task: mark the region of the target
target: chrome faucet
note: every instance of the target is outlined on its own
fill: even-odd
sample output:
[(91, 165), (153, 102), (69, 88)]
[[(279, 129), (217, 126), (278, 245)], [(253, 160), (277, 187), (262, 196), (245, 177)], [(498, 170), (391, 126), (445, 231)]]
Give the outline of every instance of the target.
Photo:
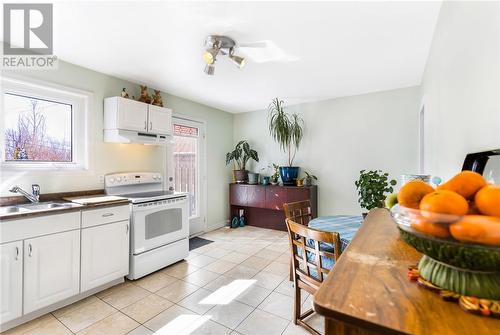
[(30, 201), (33, 203), (39, 203), (40, 187), (38, 184), (33, 184), (32, 187), (32, 194), (30, 194), (22, 189), (18, 186), (12, 186), (10, 190), (9, 191), (13, 193), (19, 193), (25, 197)]

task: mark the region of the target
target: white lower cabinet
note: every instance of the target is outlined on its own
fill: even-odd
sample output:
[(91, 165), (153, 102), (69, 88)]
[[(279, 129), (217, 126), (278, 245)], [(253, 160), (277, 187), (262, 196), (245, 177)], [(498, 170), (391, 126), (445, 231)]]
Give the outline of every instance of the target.
[(129, 273), (129, 220), (107, 224), (82, 229), (81, 234), (81, 291), (83, 292), (107, 283), (113, 280), (123, 277)]
[(22, 303), (23, 289), (22, 285), (23, 281), (23, 254), (22, 241), (17, 241), (0, 245), (0, 324), (7, 322), (16, 318), (22, 316)]
[(26, 314), (70, 297), (79, 293), (80, 267), (80, 230), (75, 230), (24, 240), (24, 314)]

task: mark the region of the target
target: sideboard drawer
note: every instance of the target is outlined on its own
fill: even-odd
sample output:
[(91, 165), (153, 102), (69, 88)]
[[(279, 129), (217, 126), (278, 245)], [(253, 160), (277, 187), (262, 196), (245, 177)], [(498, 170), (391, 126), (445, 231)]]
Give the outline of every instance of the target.
[(129, 205), (122, 205), (120, 206), (108, 207), (97, 209), (82, 211), (82, 228), (85, 228), (118, 221), (129, 220), (130, 216), (130, 209)]

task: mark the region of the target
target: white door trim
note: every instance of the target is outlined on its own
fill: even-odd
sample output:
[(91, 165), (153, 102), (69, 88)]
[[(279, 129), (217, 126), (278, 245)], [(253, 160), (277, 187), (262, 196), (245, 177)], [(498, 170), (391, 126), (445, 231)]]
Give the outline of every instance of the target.
[[(206, 127), (206, 121), (198, 118), (178, 113), (173, 113), (172, 118), (172, 128), (175, 123), (181, 123), (190, 126), (198, 127), (200, 130), (200, 139), (201, 139), (199, 147), (200, 151), (199, 176), (200, 197), (199, 198), (199, 216), (193, 219), (199, 218), (202, 222), (203, 231), (191, 236), (199, 235), (207, 231), (207, 203), (208, 199), (207, 186), (207, 159), (206, 154), (207, 150)], [(165, 163), (166, 169), (165, 174), (168, 178), (165, 178), (166, 188), (167, 190), (169, 188), (170, 184), (168, 180), (169, 173), (168, 168), (171, 164), (172, 150), (172, 145), (167, 145), (166, 164)]]
[(425, 172), (425, 144), (426, 138), (425, 140), (426, 133), (425, 135), (426, 112), (426, 104), (427, 96), (424, 95), (422, 98), (419, 110), (418, 118), (419, 130), (419, 173), (424, 174)]

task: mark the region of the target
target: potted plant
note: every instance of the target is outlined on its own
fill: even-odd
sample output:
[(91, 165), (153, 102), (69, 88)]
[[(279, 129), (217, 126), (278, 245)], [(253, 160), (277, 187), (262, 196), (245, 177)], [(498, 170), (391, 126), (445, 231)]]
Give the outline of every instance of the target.
[(279, 169), (279, 165), (278, 165), (274, 163), (272, 165), (273, 170), (274, 168), (274, 172), (270, 177), (270, 183), (273, 185), (277, 185), (279, 182), (279, 178), (280, 174)]
[[(372, 171), (361, 170), (359, 179), (355, 181), (355, 185), (358, 191), (358, 201), (361, 207), (367, 210), (370, 210), (374, 208), (384, 208), (384, 202), (387, 193), (393, 193), (393, 187), (397, 182), (393, 179), (389, 180), (389, 173), (384, 173), (380, 170), (370, 170)], [(364, 212), (363, 215), (364, 218), (368, 213)]]
[(236, 145), (234, 150), (226, 154), (226, 166), (232, 162), (234, 162), (237, 166), (239, 168), (234, 170), (234, 178), (237, 183), (243, 183), (247, 181), (248, 175), (248, 170), (246, 170), (246, 164), (251, 158), (257, 162), (259, 161), (258, 152), (250, 148), (250, 146), (246, 140), (242, 140)]
[(275, 98), (268, 107), (269, 113), (269, 131), (274, 140), (280, 145), (280, 149), (288, 154), (288, 166), (282, 166), (279, 168), (282, 181), (284, 185), (294, 185), (298, 176), (299, 167), (293, 166), (293, 161), (303, 136), (303, 128), (304, 122), (297, 113), (290, 114), (284, 111), (283, 103), (284, 104), (283, 100)]
[(306, 171), (303, 172), (306, 174), (306, 177), (304, 177), (304, 186), (310, 186), (312, 185), (312, 181), (315, 180), (317, 181), (319, 179), (314, 175), (310, 174)]

